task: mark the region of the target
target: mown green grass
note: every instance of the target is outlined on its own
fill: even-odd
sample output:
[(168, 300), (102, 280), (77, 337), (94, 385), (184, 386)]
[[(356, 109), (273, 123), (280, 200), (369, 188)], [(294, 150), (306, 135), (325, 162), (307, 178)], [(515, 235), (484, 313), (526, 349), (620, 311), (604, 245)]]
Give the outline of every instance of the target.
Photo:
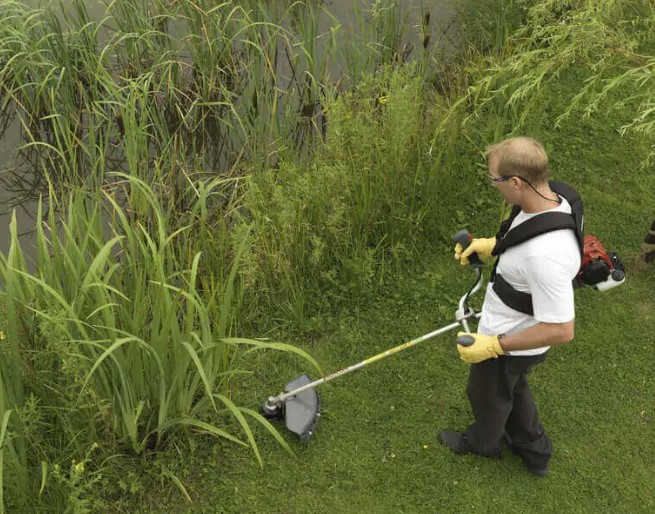
[[(471, 419), (464, 393), (467, 368), (457, 357), (452, 336), (443, 336), (322, 387), (323, 414), (316, 436), (305, 445), (288, 436), (297, 457), (292, 457), (271, 443), (261, 450), (267, 465), (261, 471), (248, 454), (229, 447), (215, 453), (211, 459), (199, 458), (198, 466), (188, 478), (196, 504), (187, 507), (189, 512), (355, 513), (490, 512), (647, 513), (655, 507), (651, 492), (655, 484), (651, 456), (655, 450), (652, 402), (654, 392), (649, 355), (655, 321), (650, 313), (655, 277), (653, 269), (633, 270), (625, 287), (604, 293), (581, 291), (578, 300), (577, 336), (573, 344), (554, 349), (545, 363), (534, 371), (532, 385), (545, 425), (556, 446), (550, 476), (537, 480), (524, 471), (519, 460), (506, 452), (502, 461), (454, 455), (436, 442), (437, 431), (444, 428), (464, 429)], [(314, 353), (327, 370), (335, 370), (449, 322), (454, 296), (470, 282), (470, 275), (442, 255), (397, 283), (399, 295), (389, 291), (364, 310), (341, 318), (315, 346)], [(254, 377), (247, 393), (254, 404), (275, 392), (304, 370), (262, 360), (258, 377)], [(141, 512), (156, 512), (153, 503)], [(439, 277), (435, 269), (452, 271)]]

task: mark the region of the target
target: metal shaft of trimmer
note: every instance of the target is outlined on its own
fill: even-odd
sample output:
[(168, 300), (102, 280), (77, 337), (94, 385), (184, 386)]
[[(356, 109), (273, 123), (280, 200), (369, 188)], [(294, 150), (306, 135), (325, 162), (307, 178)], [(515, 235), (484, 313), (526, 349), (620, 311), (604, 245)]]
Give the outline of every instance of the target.
[(461, 326), (465, 332), (470, 332), (467, 320), (472, 317), (478, 318), (480, 315), (473, 312), (468, 306), (468, 298), (480, 289), (482, 281), (481, 271), (477, 269), (478, 273), (478, 278), (472, 289), (460, 299), (455, 317), (457, 321), (434, 331), (402, 344), (371, 357), (360, 362), (325, 376), (291, 391), (281, 394), (275, 397), (269, 397), (266, 403), (267, 407), (274, 408), (280, 405), (288, 399), (308, 389), (313, 388), (340, 376), (344, 375), (403, 350), (404, 350), (439, 335), (450, 331)]
[(277, 397), (270, 397), (266, 403), (272, 406), (279, 404), (307, 389), (315, 387), (343, 375), (347, 374), (360, 368), (415, 345), (458, 327), (461, 326), (461, 322), (454, 322), (449, 325), (393, 348), (380, 353), (351, 366), (325, 376), (292, 391), (278, 395)]

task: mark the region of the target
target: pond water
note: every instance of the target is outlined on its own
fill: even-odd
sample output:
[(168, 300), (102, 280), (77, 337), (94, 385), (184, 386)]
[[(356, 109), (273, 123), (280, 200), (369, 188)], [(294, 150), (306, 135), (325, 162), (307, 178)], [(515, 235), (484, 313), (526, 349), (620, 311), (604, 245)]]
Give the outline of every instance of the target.
[(0, 140), (0, 251), (6, 254), (9, 248), (10, 240), (10, 224), (13, 211), (16, 215), (18, 233), (22, 243), (30, 243), (30, 234), (34, 229), (36, 212), (38, 204), (28, 178), (23, 184), (16, 183), (12, 176), (17, 164), (17, 149), (21, 143), (19, 123), (14, 122), (8, 128), (3, 139)]
[[(34, 190), (30, 170), (18, 162), (18, 150), (21, 144), (20, 124), (15, 120), (9, 126), (0, 142), (0, 252), (6, 254), (9, 248), (10, 238), (9, 227), (12, 212), (16, 213), (18, 231), (22, 245), (28, 257), (33, 255), (31, 235), (34, 229), (38, 192)], [(418, 48), (418, 27), (425, 12), (430, 11), (431, 42), (446, 47), (453, 44), (453, 33), (452, 26), (456, 16), (456, 0), (398, 0), (398, 5), (407, 17), (407, 38), (416, 38), (407, 42)], [(350, 30), (356, 30), (355, 19), (355, 2), (351, 0), (326, 0), (323, 4), (326, 8), (342, 25), (344, 34), (348, 34)], [(90, 15), (99, 19), (106, 9), (101, 2), (87, 2)], [(334, 22), (325, 14), (319, 22), (319, 30), (327, 30)], [(372, 4), (372, 0), (356, 2), (361, 10)], [(34, 6), (45, 4), (37, 0), (30, 0), (26, 4)], [(22, 176), (21, 182), (17, 183), (11, 176)]]

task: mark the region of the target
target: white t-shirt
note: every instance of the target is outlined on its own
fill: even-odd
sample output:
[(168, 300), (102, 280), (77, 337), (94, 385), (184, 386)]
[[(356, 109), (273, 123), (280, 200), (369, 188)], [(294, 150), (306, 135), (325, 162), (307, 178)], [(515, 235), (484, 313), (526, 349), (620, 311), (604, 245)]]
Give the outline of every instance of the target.
[[(575, 315), (572, 281), (577, 274), (580, 266), (580, 250), (575, 234), (571, 229), (563, 229), (539, 235), (519, 245), (507, 249), (500, 257), (497, 271), (515, 290), (531, 294), (533, 305), (533, 316), (521, 313), (505, 305), (492, 288), (492, 283), (488, 284), (478, 328), (478, 332), (488, 335), (511, 334), (520, 332), (540, 322), (553, 323), (563, 323), (573, 320)], [(519, 356), (544, 354), (550, 347), (541, 347), (533, 349), (509, 352), (509, 354)], [(521, 211), (512, 222), (511, 229), (538, 214)], [(548, 212), (571, 212), (571, 208), (566, 199), (560, 197), (562, 201), (558, 206)]]

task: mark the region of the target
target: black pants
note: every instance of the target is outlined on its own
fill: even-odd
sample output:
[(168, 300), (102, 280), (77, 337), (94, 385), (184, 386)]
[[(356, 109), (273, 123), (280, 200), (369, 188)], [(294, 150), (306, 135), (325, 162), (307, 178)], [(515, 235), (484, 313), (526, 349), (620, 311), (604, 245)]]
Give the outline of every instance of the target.
[(538, 418), (538, 412), (526, 377), (531, 368), (545, 360), (546, 354), (534, 356), (502, 356), (496, 359), (489, 359), (480, 363), (471, 365), (467, 389), (467, 395), (471, 404), (475, 420), (466, 431), (466, 439), (474, 452), (491, 457), (497, 457), (501, 454), (503, 442), (508, 441), (511, 450), (522, 458), (526, 466), (539, 469), (546, 466), (552, 454), (552, 444)]

